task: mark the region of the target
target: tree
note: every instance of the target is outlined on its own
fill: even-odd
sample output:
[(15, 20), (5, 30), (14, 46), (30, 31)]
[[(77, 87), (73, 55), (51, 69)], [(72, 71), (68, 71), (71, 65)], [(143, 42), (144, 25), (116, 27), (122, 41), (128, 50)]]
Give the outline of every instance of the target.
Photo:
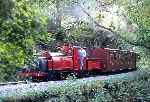
[(0, 24), (1, 28), (0, 33), (0, 45), (1, 43), (0, 50), (0, 59), (1, 63), (0, 68), (1, 72), (0, 73), (2, 77), (3, 75), (2, 79), (6, 80), (10, 79), (11, 75), (15, 75), (16, 67), (20, 67), (24, 65), (25, 64), (31, 64), (32, 60), (33, 50), (33, 46), (37, 43), (45, 42), (47, 40), (48, 42), (49, 35), (46, 31), (46, 18), (40, 15), (36, 12), (36, 9), (33, 9), (35, 5), (30, 2), (30, 0), (25, 0), (27, 1), (21, 0), (13, 0), (15, 1), (8, 0), (8, 4), (2, 1), (0, 9), (1, 8), (6, 6), (10, 3), (14, 4), (13, 5), (12, 7), (6, 10), (7, 13), (5, 13), (4, 9), (1, 9), (0, 12), (1, 15), (0, 20)]
[(136, 39), (134, 39), (134, 40), (128, 37), (129, 34), (130, 36), (130, 33), (124, 32), (122, 32), (122, 34), (126, 34), (127, 36), (125, 37), (121, 37), (131, 44), (138, 46), (144, 46), (146, 48), (150, 49), (150, 22), (149, 17), (150, 19), (150, 1), (148, 0), (130, 0), (132, 1), (124, 0), (120, 0), (116, 2), (118, 3), (117, 4), (121, 6), (122, 7), (124, 7), (125, 11), (123, 15), (127, 15), (125, 16), (127, 17), (130, 24), (135, 24), (137, 26), (137, 30), (134, 33), (136, 37)]

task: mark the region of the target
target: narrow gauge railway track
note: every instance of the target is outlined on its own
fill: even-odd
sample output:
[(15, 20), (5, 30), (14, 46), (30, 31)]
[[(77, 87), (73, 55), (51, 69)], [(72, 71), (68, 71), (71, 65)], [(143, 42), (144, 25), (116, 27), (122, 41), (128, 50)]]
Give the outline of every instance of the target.
[(27, 84), (29, 82), (25, 81), (18, 81), (16, 82), (12, 82), (0, 83), (0, 86), (10, 85), (23, 84)]
[[(92, 77), (96, 79), (97, 79), (98, 76), (100, 79), (103, 79), (104, 75), (105, 77), (114, 76), (115, 76), (119, 74), (121, 75), (124, 74), (132, 73), (136, 72), (136, 69), (131, 69), (133, 70), (128, 71), (130, 70), (119, 71), (121, 72), (114, 72), (106, 73), (94, 74), (96, 75), (93, 74), (85, 77), (83, 76), (79, 78), (75, 78), (80, 80), (84, 79), (82, 80), (87, 79), (91, 77)], [(27, 80), (25, 81), (20, 81), (12, 82), (0, 83), (0, 86), (14, 85), (21, 84), (28, 84), (31, 83), (29, 84), (34, 83), (46, 82), (44, 81), (35, 81)], [(59, 82), (63, 82), (65, 80), (69, 80), (67, 79), (57, 79), (53, 80), (45, 81), (47, 82), (54, 81)]]
[(134, 70), (136, 71), (132, 71), (124, 73), (120, 73), (108, 75), (100, 75), (83, 78), (81, 78), (74, 80), (59, 80), (55, 81), (41, 82), (35, 83), (33, 82), (29, 83), (31, 82), (24, 84), (8, 85), (9, 84), (2, 86), (0, 86), (0, 97), (6, 97), (6, 96), (8, 97), (13, 95), (14, 97), (14, 93), (16, 95), (20, 95), (25, 94), (29, 92), (34, 90), (36, 92), (43, 92), (48, 90), (52, 88), (52, 89), (56, 87), (56, 88), (59, 87), (57, 88), (64, 86), (69, 85), (73, 84), (72, 85), (76, 84), (81, 85), (86, 84), (93, 81), (93, 82), (96, 81), (100, 81), (98, 80), (102, 81), (111, 82), (115, 81), (114, 82), (122, 80), (135, 80), (136, 78), (140, 78), (140, 77), (142, 78), (143, 76), (147, 76), (149, 75), (148, 71), (138, 70)]

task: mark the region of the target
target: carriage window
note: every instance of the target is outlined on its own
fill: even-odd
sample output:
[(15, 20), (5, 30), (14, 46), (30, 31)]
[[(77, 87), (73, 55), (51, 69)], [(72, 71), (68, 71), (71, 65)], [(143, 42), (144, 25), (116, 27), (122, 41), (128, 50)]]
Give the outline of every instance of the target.
[(117, 60), (117, 52), (115, 51), (111, 51), (110, 54), (111, 58), (114, 58), (112, 59)]
[(131, 51), (130, 55), (133, 56), (133, 53)]
[(117, 53), (114, 53), (114, 59), (117, 60)]

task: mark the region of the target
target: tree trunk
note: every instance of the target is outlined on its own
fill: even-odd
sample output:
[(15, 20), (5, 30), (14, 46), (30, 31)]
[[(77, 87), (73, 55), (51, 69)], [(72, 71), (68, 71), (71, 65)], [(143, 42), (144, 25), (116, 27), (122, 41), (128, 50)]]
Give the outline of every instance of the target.
[(61, 7), (60, 3), (61, 1), (60, 0), (56, 0), (56, 15), (55, 13), (56, 19), (56, 28), (57, 26), (56, 30), (57, 28), (57, 33), (60, 32), (61, 28), (61, 11), (60, 7)]

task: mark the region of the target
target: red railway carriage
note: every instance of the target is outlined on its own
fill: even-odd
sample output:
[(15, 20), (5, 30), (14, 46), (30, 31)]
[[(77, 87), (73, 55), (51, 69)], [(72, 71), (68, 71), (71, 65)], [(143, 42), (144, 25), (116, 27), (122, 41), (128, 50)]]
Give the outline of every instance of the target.
[(73, 46), (71, 50), (71, 54), (69, 50), (68, 54), (66, 53), (64, 54), (60, 52), (49, 52), (49, 54), (47, 54), (48, 52), (46, 51), (46, 54), (43, 55), (45, 56), (39, 57), (40, 60), (38, 64), (38, 68), (33, 71), (22, 71), (18, 73), (20, 77), (21, 76), (26, 77), (31, 77), (34, 79), (52, 79), (57, 77), (64, 73), (74, 73), (78, 74), (91, 72), (95, 71), (96, 72), (109, 72), (122, 70), (129, 69), (135, 69), (136, 67), (136, 53), (130, 51), (124, 50), (113, 49), (105, 48), (86, 48), (87, 55), (83, 61), (83, 69), (80, 68), (79, 55), (79, 51), (77, 51), (81, 48), (77, 46)]

